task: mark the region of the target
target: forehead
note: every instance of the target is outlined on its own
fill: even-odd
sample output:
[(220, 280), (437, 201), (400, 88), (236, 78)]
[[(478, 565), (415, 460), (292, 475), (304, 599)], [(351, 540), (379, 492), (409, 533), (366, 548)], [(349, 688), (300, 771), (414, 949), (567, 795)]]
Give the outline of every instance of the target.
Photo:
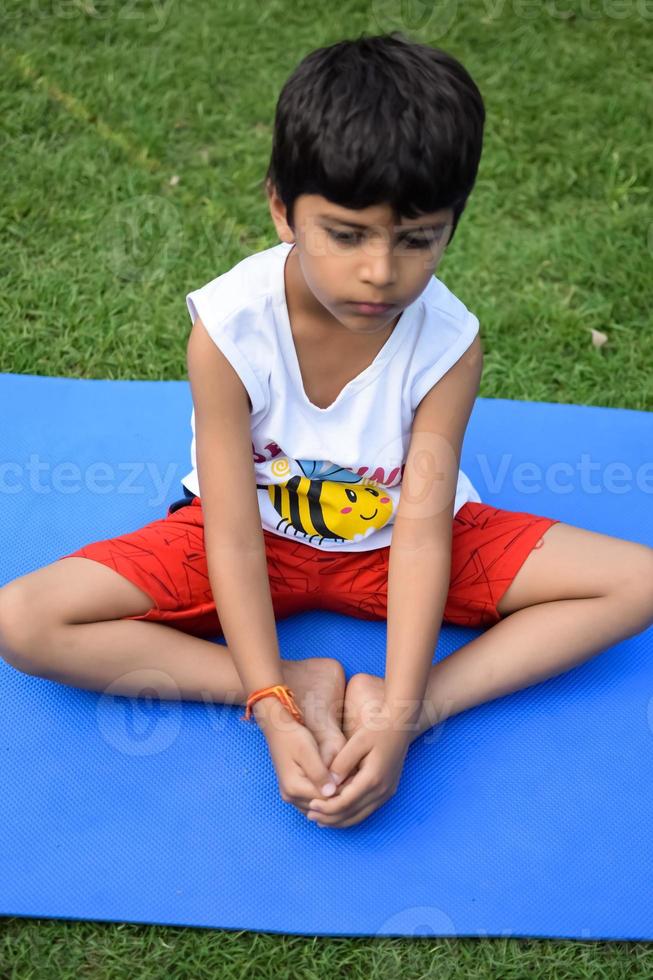
[[(352, 210), (335, 203), (320, 195), (313, 195), (303, 194), (297, 199), (296, 208), (301, 207), (303, 218), (319, 222), (328, 221), (352, 223), (362, 226), (391, 226), (395, 224), (393, 211), (388, 203), (375, 205), (362, 209)], [(415, 218), (409, 219), (401, 219), (396, 226), (401, 228), (420, 227), (426, 224), (436, 224), (440, 222), (447, 222), (451, 217), (452, 208), (446, 208), (433, 212), (425, 213)]]

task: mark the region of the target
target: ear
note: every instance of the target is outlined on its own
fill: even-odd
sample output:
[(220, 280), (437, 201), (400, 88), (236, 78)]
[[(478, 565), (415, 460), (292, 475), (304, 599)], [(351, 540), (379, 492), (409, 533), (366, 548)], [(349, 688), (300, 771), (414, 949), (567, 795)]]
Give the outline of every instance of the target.
[(274, 185), (268, 177), (266, 180), (266, 190), (270, 212), (273, 221), (278, 235), (281, 240), (288, 243), (295, 243), (295, 234), (288, 224), (286, 218), (286, 206), (281, 200)]

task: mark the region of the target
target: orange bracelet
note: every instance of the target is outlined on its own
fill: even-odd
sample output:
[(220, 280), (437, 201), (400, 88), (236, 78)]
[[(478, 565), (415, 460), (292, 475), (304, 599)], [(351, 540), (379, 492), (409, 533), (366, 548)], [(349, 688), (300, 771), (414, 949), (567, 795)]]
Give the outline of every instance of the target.
[(262, 698), (269, 696), (277, 696), (281, 702), (290, 712), (297, 722), (305, 725), (302, 714), (294, 699), (294, 694), (288, 686), (284, 685), (273, 685), (254, 692), (249, 696), (246, 703), (247, 708), (245, 716), (241, 716), (240, 720), (256, 720), (252, 716), (252, 705)]

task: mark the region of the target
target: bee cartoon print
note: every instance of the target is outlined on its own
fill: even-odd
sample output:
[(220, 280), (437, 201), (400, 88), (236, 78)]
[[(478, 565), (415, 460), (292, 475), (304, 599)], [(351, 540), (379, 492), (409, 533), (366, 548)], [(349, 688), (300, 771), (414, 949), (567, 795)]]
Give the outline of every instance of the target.
[[(320, 544), (326, 539), (343, 542), (361, 540), (369, 533), (384, 526), (392, 515), (393, 501), (382, 485), (358, 475), (347, 469), (327, 461), (296, 460), (304, 475), (289, 475), (285, 481), (267, 485), (257, 484), (257, 488), (267, 490), (271, 503), (280, 517), (277, 528), (285, 533), (293, 529), (295, 536), (303, 536)], [(273, 470), (277, 476), (290, 471), (289, 460), (285, 458), (274, 461)]]

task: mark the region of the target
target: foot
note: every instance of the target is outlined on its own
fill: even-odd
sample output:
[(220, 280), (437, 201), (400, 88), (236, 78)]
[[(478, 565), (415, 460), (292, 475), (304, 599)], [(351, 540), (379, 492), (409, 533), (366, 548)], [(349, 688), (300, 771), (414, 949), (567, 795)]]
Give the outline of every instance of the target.
[[(346, 687), (343, 714), (343, 731), (347, 740), (362, 725), (366, 723), (374, 727), (383, 723), (379, 711), (385, 697), (385, 682), (383, 678), (365, 673), (357, 673), (351, 677)], [(424, 710), (417, 724), (413, 723), (414, 730), (409, 731), (411, 744), (421, 734), (435, 722), (429, 721)]]
[(283, 660), (282, 666), (285, 682), (292, 691), (304, 717), (305, 723), (316, 739), (323, 762), (328, 767), (347, 741), (341, 727), (341, 723), (345, 692), (345, 672), (340, 662), (332, 658), (313, 657), (295, 661)]
[(343, 731), (347, 741), (362, 724), (365, 718), (369, 718), (384, 700), (385, 683), (383, 678), (365, 673), (357, 673), (351, 677), (346, 687), (343, 714)]

